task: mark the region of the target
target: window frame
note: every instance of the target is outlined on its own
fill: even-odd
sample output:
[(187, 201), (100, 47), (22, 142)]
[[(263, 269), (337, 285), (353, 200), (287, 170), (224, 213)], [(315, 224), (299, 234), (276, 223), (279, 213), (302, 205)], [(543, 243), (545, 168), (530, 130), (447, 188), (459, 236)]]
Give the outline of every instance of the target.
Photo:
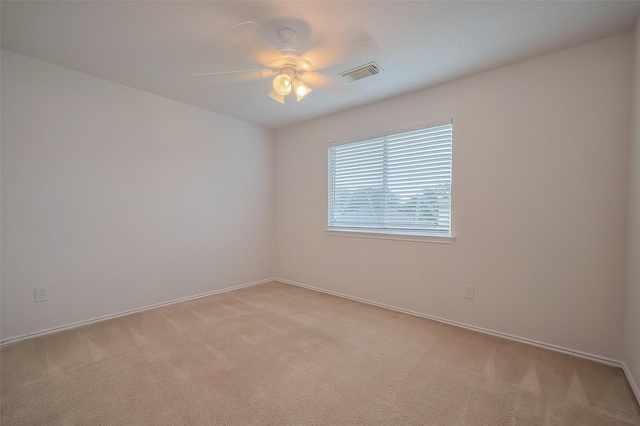
[(333, 227), (329, 226), (330, 218), (330, 172), (330, 151), (331, 147), (369, 140), (424, 129), (446, 125), (452, 125), (452, 141), (451, 146), (452, 152), (451, 181), (450, 179), (451, 191), (450, 199), (451, 207), (451, 215), (453, 215), (453, 120), (452, 118), (419, 123), (399, 128), (389, 129), (362, 136), (328, 142), (326, 150), (326, 206), (326, 222), (325, 235), (330, 236), (382, 239), (390, 240), (452, 244), (456, 239), (453, 229), (453, 217), (450, 218), (449, 234), (425, 230), (382, 229), (378, 228), (361, 228)]

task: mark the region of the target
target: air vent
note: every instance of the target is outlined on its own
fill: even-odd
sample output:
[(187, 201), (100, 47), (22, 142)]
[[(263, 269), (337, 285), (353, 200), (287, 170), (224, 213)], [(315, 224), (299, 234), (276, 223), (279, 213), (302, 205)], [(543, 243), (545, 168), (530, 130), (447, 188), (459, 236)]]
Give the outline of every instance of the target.
[(372, 62), (361, 66), (344, 72), (339, 74), (349, 82), (353, 82), (379, 73), (383, 71), (378, 64)]

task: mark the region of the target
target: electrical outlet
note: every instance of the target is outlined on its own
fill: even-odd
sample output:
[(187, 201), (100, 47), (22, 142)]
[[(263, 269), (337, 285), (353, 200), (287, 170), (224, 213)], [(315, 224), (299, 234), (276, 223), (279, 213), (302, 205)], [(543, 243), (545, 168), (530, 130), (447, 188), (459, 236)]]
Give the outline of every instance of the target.
[(464, 297), (470, 299), (474, 299), (474, 286), (469, 285), (465, 285), (464, 288)]
[(47, 287), (39, 287), (35, 288), (35, 302), (39, 302), (46, 301), (48, 298), (48, 291)]
[(260, 266), (263, 266), (264, 265), (264, 261), (262, 257), (260, 259)]

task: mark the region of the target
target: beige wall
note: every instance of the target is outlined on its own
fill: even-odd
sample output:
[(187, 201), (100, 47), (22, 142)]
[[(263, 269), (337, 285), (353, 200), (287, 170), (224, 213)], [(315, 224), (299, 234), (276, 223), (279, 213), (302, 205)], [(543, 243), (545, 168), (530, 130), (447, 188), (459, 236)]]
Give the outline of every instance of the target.
[[(6, 51), (2, 51), (2, 338), (6, 339), (32, 332), (272, 277), (275, 263), (273, 242), (274, 154), (273, 133), (259, 127)], [(49, 287), (49, 301), (34, 304), (34, 286)]]
[(634, 96), (634, 103), (630, 161), (629, 214), (629, 231), (627, 261), (627, 283), (626, 304), (624, 360), (633, 378), (636, 395), (640, 400), (640, 19), (635, 30), (635, 68), (634, 81), (635, 85)]
[[(585, 45), (281, 130), (277, 132), (276, 207), (278, 277), (365, 299), (613, 359), (621, 359), (622, 351), (626, 219), (627, 159), (629, 141), (632, 67), (632, 35), (628, 33)], [(326, 150), (328, 142), (449, 117), (454, 119), (453, 228), (458, 240), (452, 245), (326, 236)], [(465, 283), (476, 286), (475, 301), (462, 298)]]
[[(636, 259), (640, 258), (639, 108), (635, 108), (633, 139), (630, 128), (633, 35), (638, 39), (637, 33), (621, 35), (278, 131), (275, 159), (272, 133), (256, 126), (2, 50), (2, 339), (271, 277), (278, 277), (443, 318), (614, 359), (623, 358), (640, 383), (640, 271)], [(326, 236), (326, 143), (419, 122), (454, 118), (454, 162), (453, 227), (458, 240), (451, 245)], [(626, 311), (624, 316), (627, 155), (630, 138), (632, 143)], [(50, 301), (33, 303), (33, 287), (48, 285)], [(476, 285), (476, 300), (463, 299), (462, 285)], [(640, 88), (636, 64), (636, 103)], [(278, 267), (273, 243), (278, 243)]]

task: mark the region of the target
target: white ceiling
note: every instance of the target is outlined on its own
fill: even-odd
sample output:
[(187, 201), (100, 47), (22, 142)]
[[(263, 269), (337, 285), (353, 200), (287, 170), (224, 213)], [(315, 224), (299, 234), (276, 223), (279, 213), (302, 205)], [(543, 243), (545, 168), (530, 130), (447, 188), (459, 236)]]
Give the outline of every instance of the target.
[[(513, 2), (445, 2), (411, 1), (354, 2), (268, 1), (189, 2), (123, 1), (117, 2), (83, 1), (60, 2), (56, 1), (3, 1), (1, 5), (1, 35), (3, 48), (270, 128), (278, 128), (500, 66), (631, 30), (640, 15), (640, 2), (587, 1)], [(302, 102), (289, 101), (284, 106), (266, 96), (271, 89), (270, 79), (248, 82), (222, 77), (194, 77), (199, 73), (261, 67), (221, 41), (232, 25), (253, 20), (276, 42), (278, 28), (291, 27), (298, 31), (298, 47), (304, 51), (312, 47), (335, 49), (372, 37), (377, 49), (322, 71), (336, 80), (333, 88), (317, 88)], [(383, 69), (383, 73), (352, 83), (343, 82), (336, 74), (374, 59)]]

